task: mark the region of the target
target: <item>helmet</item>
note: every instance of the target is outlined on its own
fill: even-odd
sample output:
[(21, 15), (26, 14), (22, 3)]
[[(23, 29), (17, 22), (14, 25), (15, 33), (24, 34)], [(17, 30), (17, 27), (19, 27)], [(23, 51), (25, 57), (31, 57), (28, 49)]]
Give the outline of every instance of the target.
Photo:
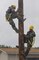
[(10, 6), (14, 9), (16, 9), (16, 6), (14, 5), (12, 5)]
[(35, 27), (31, 25), (29, 28), (30, 29), (32, 29), (33, 31), (34, 28)]

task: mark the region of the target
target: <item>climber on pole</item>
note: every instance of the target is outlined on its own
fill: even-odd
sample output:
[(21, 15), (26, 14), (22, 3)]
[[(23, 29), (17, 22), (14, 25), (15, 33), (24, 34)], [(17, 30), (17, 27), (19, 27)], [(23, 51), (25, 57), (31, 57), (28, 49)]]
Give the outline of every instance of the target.
[(34, 29), (34, 26), (30, 26), (29, 29), (29, 30), (26, 35), (24, 33), (24, 43), (27, 43), (27, 48), (25, 52), (24, 53), (24, 58), (25, 56), (25, 59), (28, 54), (33, 44), (35, 39), (34, 39), (36, 35), (33, 29)]

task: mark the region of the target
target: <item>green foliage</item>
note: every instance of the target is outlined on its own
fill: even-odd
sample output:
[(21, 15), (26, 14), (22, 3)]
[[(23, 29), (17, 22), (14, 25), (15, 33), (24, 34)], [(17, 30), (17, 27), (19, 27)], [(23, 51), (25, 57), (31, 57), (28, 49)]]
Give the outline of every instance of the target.
[(10, 46), (0, 45), (0, 48), (13, 48)]

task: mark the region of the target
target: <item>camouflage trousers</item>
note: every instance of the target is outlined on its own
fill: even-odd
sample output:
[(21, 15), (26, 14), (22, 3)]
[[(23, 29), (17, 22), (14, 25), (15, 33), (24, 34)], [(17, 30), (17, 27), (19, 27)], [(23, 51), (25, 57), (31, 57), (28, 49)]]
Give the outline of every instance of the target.
[(19, 30), (17, 29), (13, 20), (9, 20), (9, 23), (16, 32), (19, 33)]

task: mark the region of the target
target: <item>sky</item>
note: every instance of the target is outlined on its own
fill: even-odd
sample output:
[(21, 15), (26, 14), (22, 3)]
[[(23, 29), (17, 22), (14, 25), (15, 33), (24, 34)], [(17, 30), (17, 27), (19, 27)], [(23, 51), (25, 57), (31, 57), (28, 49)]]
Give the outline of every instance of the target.
[[(6, 45), (14, 47), (19, 44), (18, 35), (12, 28), (10, 24), (9, 25), (8, 21), (6, 21), (5, 15), (8, 8), (10, 6), (13, 4), (17, 5), (16, 6), (16, 11), (18, 8), (18, 0), (0, 0), (0, 45)], [(26, 34), (29, 29), (29, 26), (32, 25), (34, 26), (34, 30), (36, 34), (35, 43), (33, 46), (34, 47), (39, 47), (39, 0), (24, 0), (23, 3), (25, 4), (23, 6), (24, 10), (23, 8), (24, 12), (23, 10), (24, 15), (24, 19), (25, 17), (26, 19), (24, 23), (24, 34)], [(16, 25), (17, 29), (18, 27), (18, 19), (15, 19), (14, 21)]]

